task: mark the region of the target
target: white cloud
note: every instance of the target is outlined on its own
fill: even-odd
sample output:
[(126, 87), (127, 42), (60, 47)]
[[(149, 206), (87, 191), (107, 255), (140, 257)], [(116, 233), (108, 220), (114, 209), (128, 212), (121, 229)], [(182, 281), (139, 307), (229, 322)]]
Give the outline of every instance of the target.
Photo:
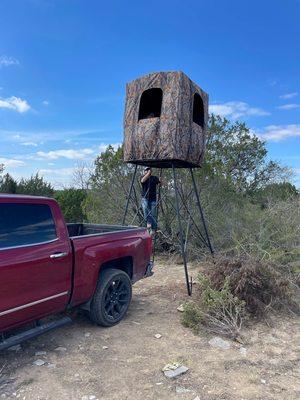
[(34, 142), (24, 142), (20, 144), (24, 146), (28, 146), (37, 147), (38, 145), (38, 144)]
[(45, 100), (43, 102), (42, 100), (42, 104), (45, 106), (48, 106), (50, 104), (49, 101)]
[(14, 168), (21, 167), (25, 165), (26, 165), (24, 161), (13, 159), (1, 158), (0, 156), (0, 164), (4, 164), (5, 167), (10, 167)]
[(298, 92), (290, 92), (292, 93), (287, 93), (279, 96), (279, 98), (284, 99), (290, 99), (297, 96), (298, 94)]
[(209, 112), (226, 117), (230, 117), (234, 119), (247, 116), (263, 116), (270, 115), (270, 113), (260, 108), (250, 107), (247, 103), (238, 101), (233, 101), (220, 104), (213, 104), (209, 106)]
[(0, 56), (0, 68), (2, 67), (6, 67), (14, 65), (18, 65), (20, 64), (18, 60), (17, 59), (13, 57), (9, 57), (5, 55), (1, 55), (3, 56)]
[(292, 103), (291, 104), (287, 104), (280, 106), (277, 107), (278, 109), (285, 110), (297, 109), (300, 108), (300, 104)]
[(277, 142), (293, 137), (300, 137), (300, 124), (291, 124), (289, 125), (271, 125), (264, 128), (258, 135), (265, 140)]
[(13, 110), (18, 112), (19, 113), (24, 113), (30, 110), (31, 108), (27, 101), (20, 98), (19, 97), (11, 96), (11, 97), (4, 99), (5, 98), (0, 98), (0, 108), (5, 108)]
[[(95, 148), (72, 149), (66, 149), (52, 150), (47, 152), (39, 151), (35, 154), (42, 159), (53, 160), (60, 158), (66, 158), (72, 160), (80, 160), (84, 159), (89, 158), (89, 156), (98, 154), (99, 152), (101, 153), (105, 151), (109, 145), (107, 144), (102, 144)], [(121, 143), (117, 143), (109, 144), (116, 150), (121, 144)], [(35, 156), (30, 156), (31, 160), (35, 158)]]
[(52, 176), (52, 175), (60, 177), (64, 177), (68, 176), (71, 177), (75, 170), (75, 167), (72, 167), (68, 168), (59, 168), (41, 169), (39, 172), (43, 175), (48, 175)]
[(73, 182), (73, 178), (75, 170), (75, 167), (71, 167), (67, 168), (48, 168), (42, 169), (39, 171), (42, 176), (56, 188), (63, 188), (72, 186)]
[(40, 157), (44, 159), (53, 160), (60, 158), (65, 158), (73, 160), (79, 159), (78, 160), (86, 158), (86, 156), (90, 155), (94, 153), (94, 150), (87, 148), (83, 149), (77, 149), (79, 150), (71, 149), (65, 149), (55, 150), (47, 152), (39, 151), (35, 154)]
[(105, 152), (108, 147), (108, 146), (112, 146), (114, 150), (117, 150), (121, 145), (121, 143), (119, 142), (115, 143), (109, 144), (100, 144), (99, 149), (100, 153)]

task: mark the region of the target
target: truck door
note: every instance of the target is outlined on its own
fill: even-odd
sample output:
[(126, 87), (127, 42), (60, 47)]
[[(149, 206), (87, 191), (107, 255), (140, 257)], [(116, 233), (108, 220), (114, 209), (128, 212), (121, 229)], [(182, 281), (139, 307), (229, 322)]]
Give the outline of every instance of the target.
[(62, 217), (56, 222), (55, 213), (50, 204), (44, 203), (20, 201), (16, 202), (5, 202), (5, 199), (0, 199), (0, 332), (22, 323), (36, 319), (46, 315), (61, 311), (66, 307), (70, 295), (72, 271), (72, 257), (70, 241), (64, 236), (62, 228), (64, 223)]

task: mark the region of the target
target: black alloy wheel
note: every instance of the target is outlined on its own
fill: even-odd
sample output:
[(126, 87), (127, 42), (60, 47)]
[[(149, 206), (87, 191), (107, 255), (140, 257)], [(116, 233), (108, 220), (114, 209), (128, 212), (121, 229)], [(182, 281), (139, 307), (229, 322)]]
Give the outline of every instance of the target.
[(91, 319), (99, 325), (108, 327), (109, 326), (113, 326), (121, 321), (127, 311), (131, 301), (132, 293), (132, 284), (128, 275), (123, 271), (115, 269), (109, 269), (104, 271), (100, 275), (99, 281), (91, 303), (91, 308), (90, 313)]
[(106, 288), (105, 301), (104, 308), (108, 318), (112, 319), (114, 321), (118, 319), (130, 302), (131, 294), (131, 290), (126, 281), (125, 283), (123, 277), (110, 281), (110, 285)]

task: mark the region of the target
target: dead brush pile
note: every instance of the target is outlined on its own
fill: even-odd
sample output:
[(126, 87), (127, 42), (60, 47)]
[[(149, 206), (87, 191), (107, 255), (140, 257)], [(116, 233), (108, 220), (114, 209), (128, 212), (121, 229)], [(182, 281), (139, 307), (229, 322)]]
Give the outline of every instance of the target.
[(216, 290), (220, 290), (224, 284), (225, 280), (228, 279), (229, 283), (230, 292), (241, 300), (245, 302), (245, 307), (248, 313), (254, 316), (261, 316), (265, 313), (267, 309), (278, 309), (291, 306), (293, 302), (292, 300), (294, 291), (291, 281), (285, 276), (277, 270), (276, 266), (271, 264), (262, 262), (249, 257), (242, 257), (230, 259), (221, 257), (217, 259), (215, 264), (208, 267), (206, 275)]
[(262, 318), (266, 316), (269, 312), (283, 309), (298, 313), (299, 309), (294, 299), (296, 290), (294, 283), (272, 264), (256, 260), (248, 255), (229, 258), (219, 256), (213, 264), (206, 264), (204, 272), (199, 274), (195, 300), (185, 305), (182, 320), (184, 325), (198, 331), (202, 328), (215, 333), (235, 338), (237, 337), (245, 321)]

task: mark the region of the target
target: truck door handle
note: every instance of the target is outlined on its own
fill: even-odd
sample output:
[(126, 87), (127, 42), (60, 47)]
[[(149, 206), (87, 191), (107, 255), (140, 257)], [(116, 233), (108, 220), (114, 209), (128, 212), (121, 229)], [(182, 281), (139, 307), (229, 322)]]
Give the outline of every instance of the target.
[(59, 253), (55, 253), (50, 255), (50, 258), (53, 259), (61, 258), (67, 256), (67, 253), (65, 252), (61, 252)]

